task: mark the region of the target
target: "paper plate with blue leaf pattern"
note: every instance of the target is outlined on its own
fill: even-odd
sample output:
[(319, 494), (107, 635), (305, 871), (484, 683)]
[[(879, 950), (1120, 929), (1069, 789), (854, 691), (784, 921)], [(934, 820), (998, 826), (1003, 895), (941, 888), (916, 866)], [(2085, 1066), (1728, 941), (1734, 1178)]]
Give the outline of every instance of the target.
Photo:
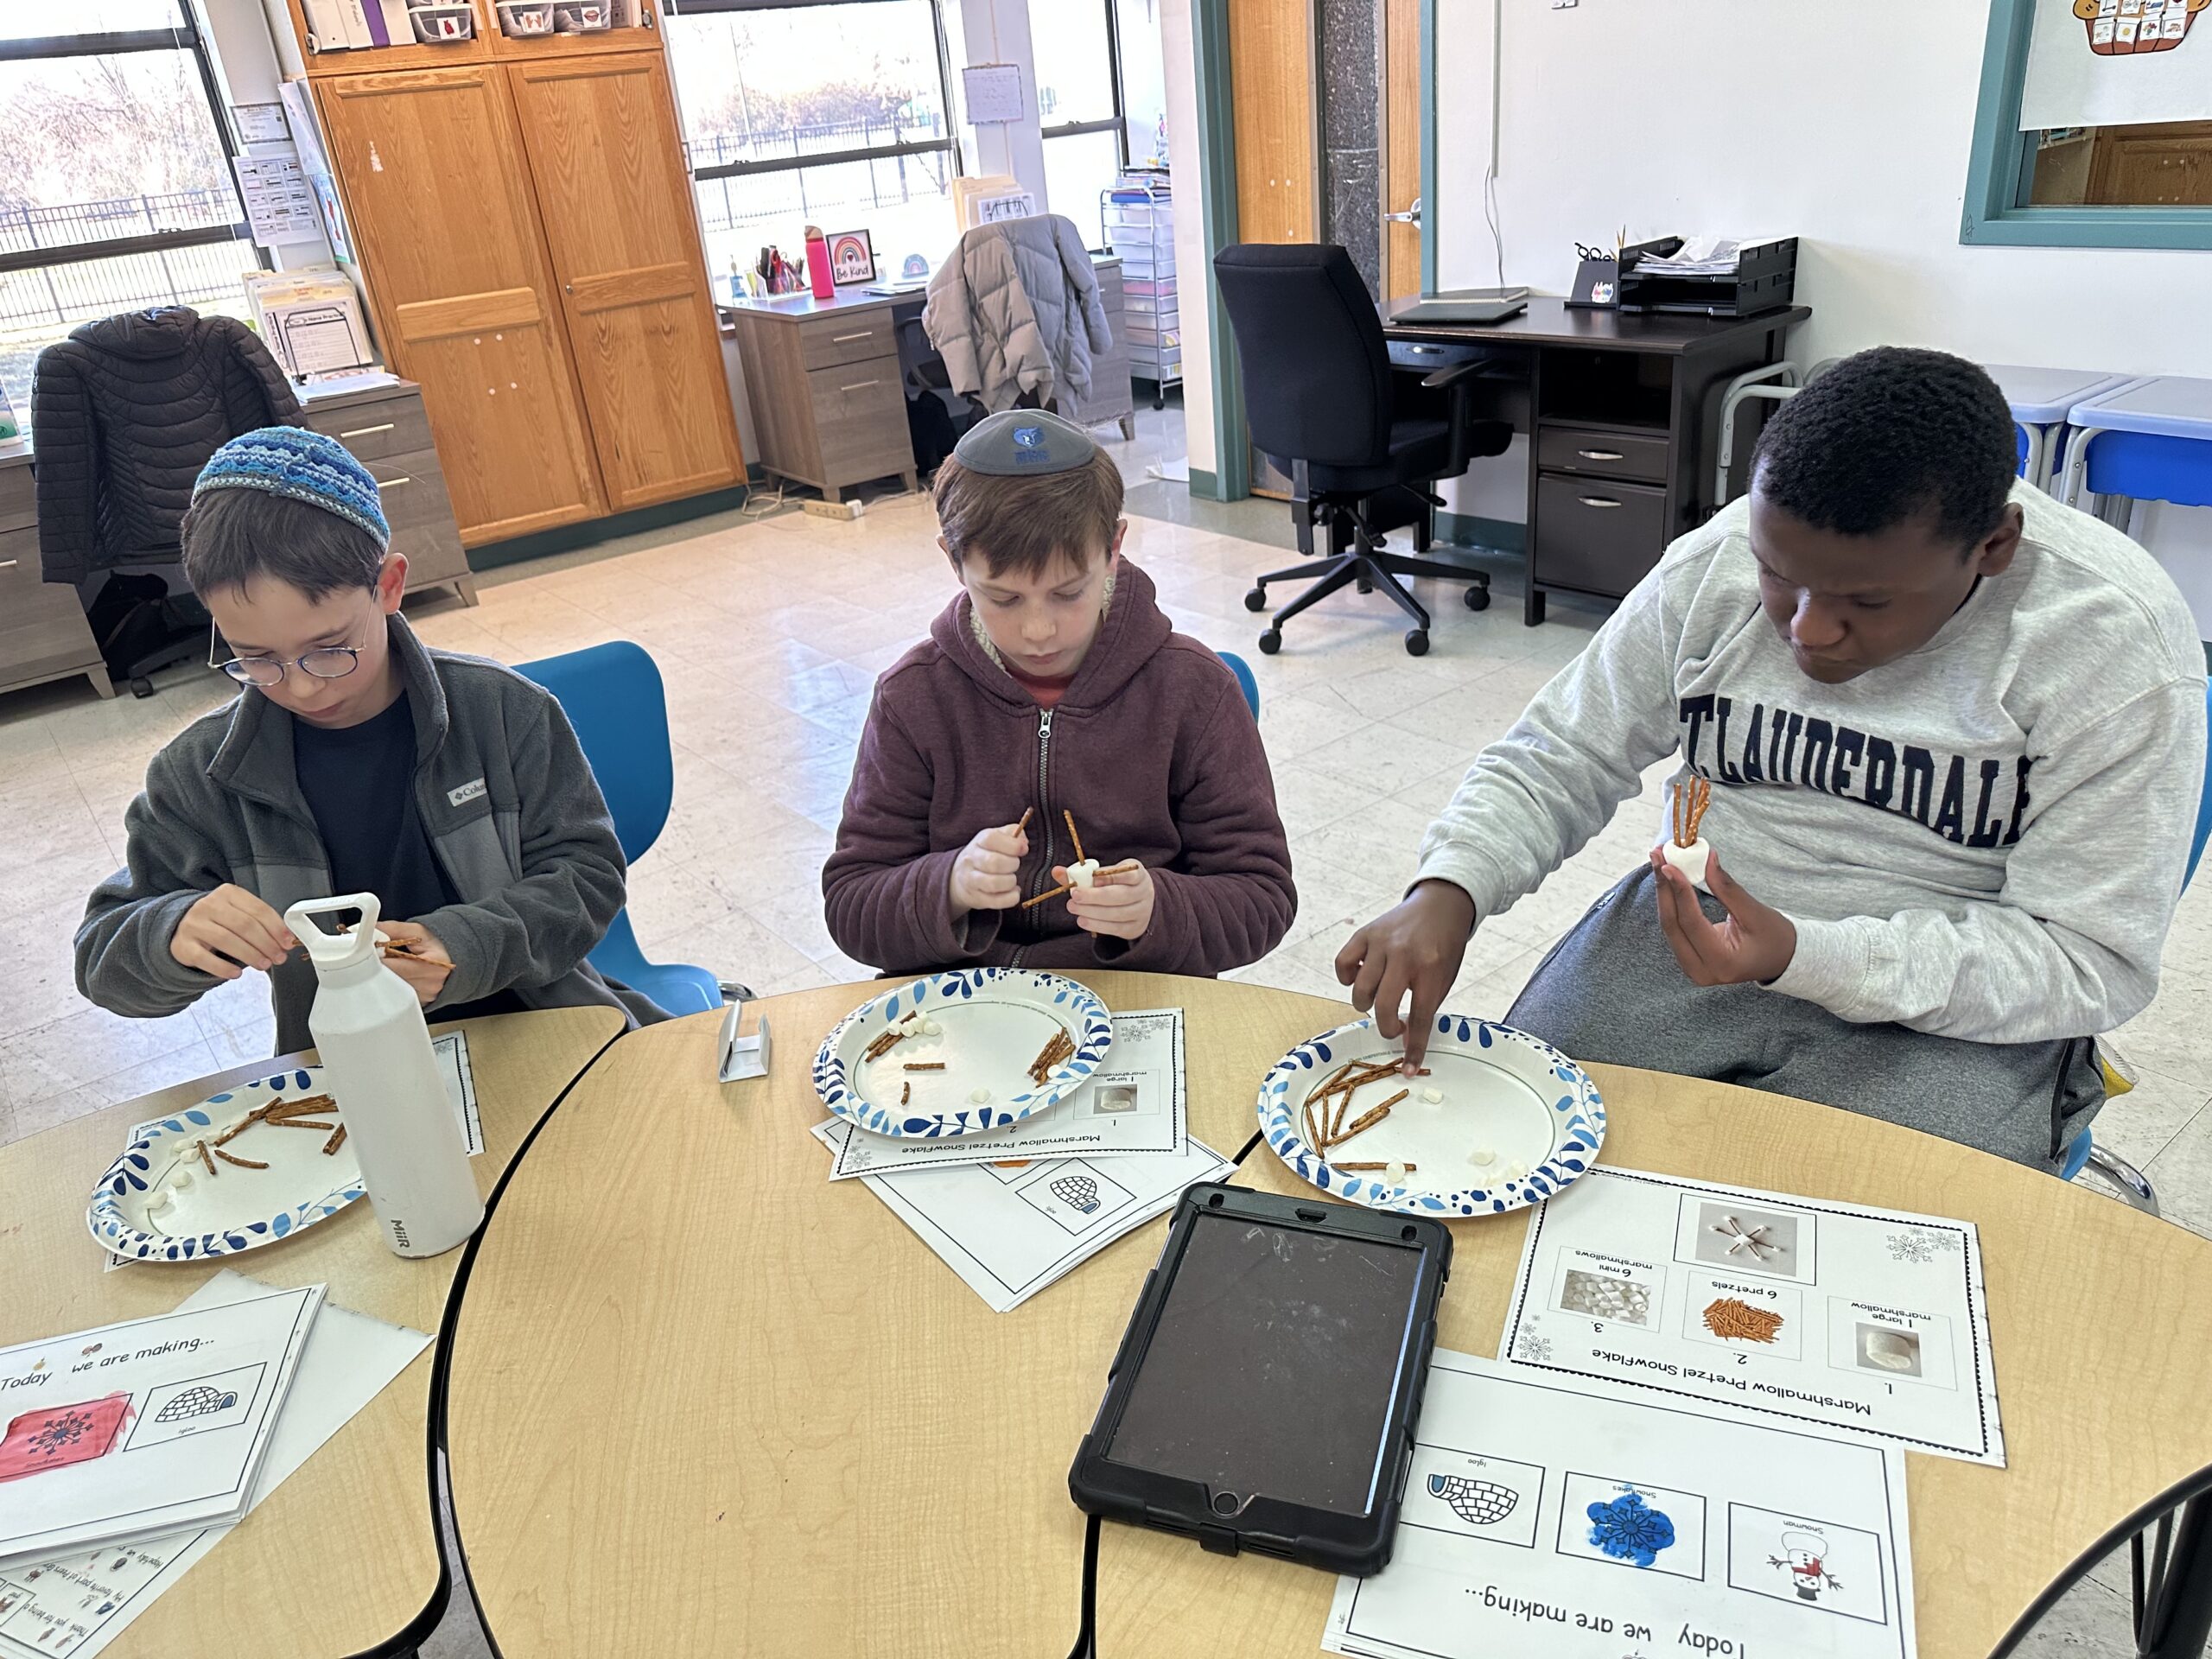
[[(814, 1084), (828, 1109), (871, 1133), (895, 1137), (946, 1138), (1015, 1124), (1058, 1104), (1091, 1076), (1111, 1046), (1113, 1025), (1103, 1004), (1088, 988), (1061, 976), (1027, 969), (986, 967), (935, 974), (901, 985), (855, 1008), (824, 1040), (815, 1061)], [(1065, 1033), (1074, 1049), (1037, 1084), (1028, 1073), (1057, 1031)], [(894, 1030), (906, 1034), (874, 1060), (865, 1058), (876, 1039)]]
[[(1565, 1188), (1598, 1160), (1606, 1116), (1598, 1089), (1580, 1066), (1548, 1043), (1524, 1032), (1473, 1017), (1446, 1013), (1436, 1015), (1423, 1062), (1430, 1075), (1408, 1078), (1395, 1074), (1360, 1088), (1339, 1122), (1344, 1128), (1402, 1089), (1408, 1091), (1384, 1119), (1322, 1154), (1307, 1133), (1306, 1102), (1345, 1063), (1378, 1062), (1401, 1056), (1402, 1046), (1379, 1037), (1370, 1019), (1361, 1019), (1314, 1037), (1290, 1051), (1263, 1079), (1256, 1108), (1261, 1131), (1275, 1154), (1300, 1179), (1334, 1197), (1379, 1211), (1448, 1217), (1497, 1214), (1527, 1206)], [(1383, 1163), (1382, 1171), (1345, 1171), (1346, 1162)], [(1332, 1132), (1316, 1109), (1316, 1130), (1323, 1138)], [(1395, 1179), (1389, 1165), (1408, 1166)]]
[[(87, 1209), (87, 1227), (101, 1248), (127, 1259), (150, 1262), (193, 1262), (256, 1249), (313, 1226), (364, 1196), (359, 1162), (350, 1143), (325, 1156), (326, 1134), (257, 1124), (228, 1142), (224, 1150), (268, 1166), (257, 1169), (217, 1160), (217, 1175), (208, 1175), (196, 1149), (263, 1106), (329, 1092), (322, 1067), (291, 1068), (239, 1084), (148, 1125), (102, 1177)], [(321, 1121), (342, 1122), (334, 1112)]]

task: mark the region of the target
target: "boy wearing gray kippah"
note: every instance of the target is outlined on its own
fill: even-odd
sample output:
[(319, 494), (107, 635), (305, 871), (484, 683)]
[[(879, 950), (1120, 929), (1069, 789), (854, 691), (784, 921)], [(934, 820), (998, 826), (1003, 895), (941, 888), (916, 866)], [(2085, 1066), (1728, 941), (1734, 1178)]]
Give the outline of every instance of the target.
[(879, 679), (823, 885), (829, 931), (849, 956), (893, 972), (980, 964), (1060, 968), (1106, 967), (1211, 976), (1257, 960), (1281, 939), (1295, 912), (1288, 852), (1255, 722), (1230, 670), (1201, 643), (1172, 632), (1148, 578), (1121, 556), (1122, 482), (1114, 462), (1079, 429), (1049, 414), (1014, 410), (979, 423), (941, 468), (935, 491), (944, 546), (962, 589), (919, 644)]
[(219, 448), (200, 476), (182, 528), (184, 570), (235, 656), (223, 666), (242, 689), (232, 702), (195, 721), (157, 753), (127, 815), (127, 866), (94, 890), (76, 938), (77, 986), (91, 1001), (127, 1017), (164, 1017), (251, 968), (270, 976), (277, 1052), (305, 1048), (315, 977), (282, 918), (293, 902), (334, 893), (373, 891), (381, 901), (380, 927), (401, 949), (387, 960), (436, 1020), (556, 1005), (611, 1004), (641, 1021), (666, 1017), (645, 998), (602, 979), (585, 959), (625, 900), (625, 861), (603, 799), (563, 710), (550, 693), (499, 664), (423, 647), (398, 613), (407, 561), (392, 550), (373, 478), (334, 439), (285, 426), (249, 433)]

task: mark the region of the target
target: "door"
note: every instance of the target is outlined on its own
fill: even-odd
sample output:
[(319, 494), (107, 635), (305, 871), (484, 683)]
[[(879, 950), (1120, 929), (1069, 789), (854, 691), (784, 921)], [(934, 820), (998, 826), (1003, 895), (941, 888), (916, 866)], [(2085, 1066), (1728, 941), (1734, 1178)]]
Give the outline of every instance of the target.
[(1380, 22), (1382, 31), (1382, 300), (1387, 302), (1423, 292), (1421, 156), (1421, 102), (1420, 35), (1421, 0), (1382, 0)]
[(658, 50), (511, 64), (508, 73), (606, 487), (613, 506), (626, 509), (734, 484), (743, 473), (693, 200), (664, 61)]
[(1319, 219), (1318, 137), (1313, 60), (1316, 33), (1312, 0), (1229, 0), (1228, 13), (1235, 162), (1237, 176), (1238, 240), (1247, 243), (1310, 243), (1317, 239)]
[(564, 334), (549, 299), (551, 290), (518, 135), (495, 66), (329, 78), (315, 88), (331, 153), (392, 368), (420, 385), (464, 543), (471, 546), (598, 515), (605, 510)]

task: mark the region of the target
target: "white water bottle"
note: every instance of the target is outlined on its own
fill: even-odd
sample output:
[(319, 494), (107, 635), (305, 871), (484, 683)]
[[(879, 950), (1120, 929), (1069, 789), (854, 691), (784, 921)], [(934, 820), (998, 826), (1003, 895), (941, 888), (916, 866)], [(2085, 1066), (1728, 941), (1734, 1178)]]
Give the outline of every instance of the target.
[[(466, 1141), (432, 1052), (420, 1002), (413, 988), (385, 967), (376, 941), (379, 902), (375, 894), (358, 893), (296, 903), (285, 912), (286, 924), (312, 960), (320, 982), (308, 1022), (360, 1166), (366, 1194), (391, 1250), (406, 1258), (435, 1256), (466, 1241), (483, 1219), (484, 1209), (468, 1160)], [(346, 933), (326, 933), (311, 918), (359, 909), (361, 919)]]

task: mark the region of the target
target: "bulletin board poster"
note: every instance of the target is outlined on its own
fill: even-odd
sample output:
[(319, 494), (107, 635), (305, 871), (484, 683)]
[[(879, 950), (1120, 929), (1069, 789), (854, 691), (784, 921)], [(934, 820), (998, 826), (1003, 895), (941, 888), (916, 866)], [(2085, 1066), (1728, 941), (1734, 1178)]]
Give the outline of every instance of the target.
[(2212, 0), (2037, 0), (2018, 124), (2024, 130), (2089, 125), (2119, 125), (2212, 118), (2212, 24), (2204, 15)]

